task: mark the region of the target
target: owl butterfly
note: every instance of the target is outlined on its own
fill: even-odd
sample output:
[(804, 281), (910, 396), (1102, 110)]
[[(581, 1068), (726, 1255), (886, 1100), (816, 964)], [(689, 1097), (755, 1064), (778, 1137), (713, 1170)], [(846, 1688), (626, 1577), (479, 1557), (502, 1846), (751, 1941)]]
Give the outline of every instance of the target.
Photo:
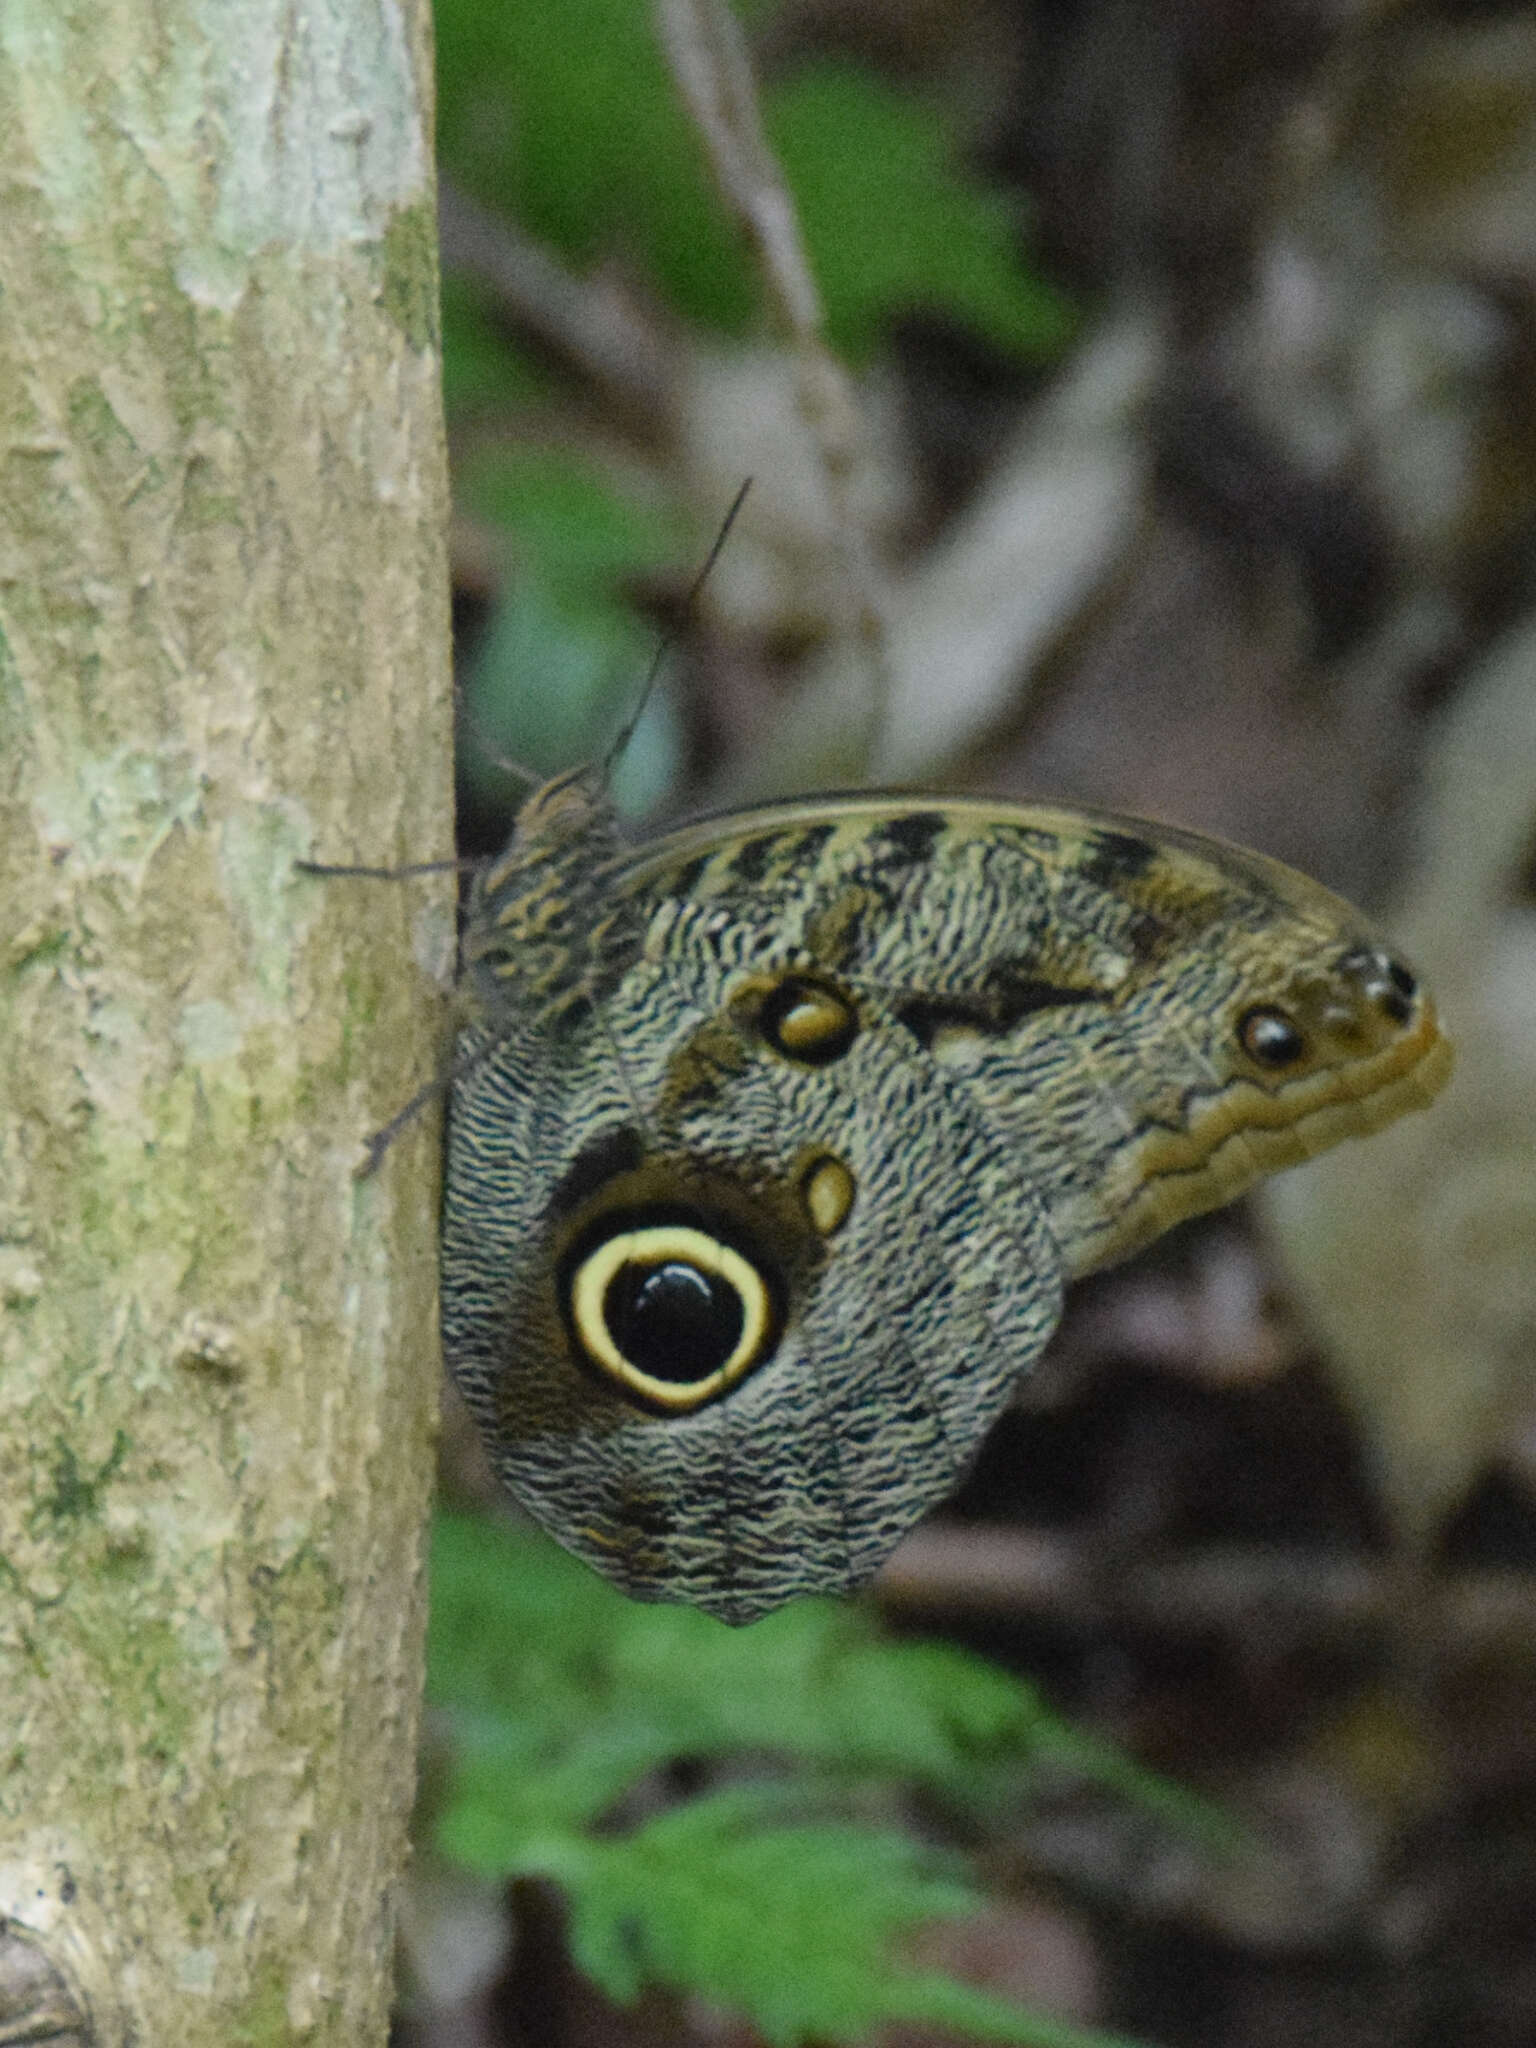
[(1431, 1101), (1451, 1062), (1429, 998), (1343, 901), (1273, 861), (1189, 833), (1076, 811), (924, 796), (866, 795), (789, 801), (625, 843), (596, 770), (552, 779), (525, 803), (507, 849), (474, 880), (462, 959), (471, 1012), (452, 1084), (443, 1231), (443, 1330), (447, 1359), (508, 1488), (558, 1540), (638, 1598), (686, 1601), (737, 1624), (798, 1594), (858, 1587), (955, 1479), (1058, 1323), (1065, 1281), (1112, 1262), (1275, 1170)]

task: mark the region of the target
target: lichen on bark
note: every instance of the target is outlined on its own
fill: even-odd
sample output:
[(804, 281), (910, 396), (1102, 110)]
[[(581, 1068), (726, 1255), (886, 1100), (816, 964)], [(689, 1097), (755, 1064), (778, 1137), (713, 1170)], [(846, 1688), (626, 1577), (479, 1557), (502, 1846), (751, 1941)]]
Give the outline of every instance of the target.
[(96, 2042), (382, 2041), (419, 1690), (421, 1549), (435, 1405), (434, 1148), (428, 1119), (370, 1183), (353, 1180), (359, 1142), (432, 1066), (439, 1034), (431, 982), (418, 963), (446, 944), (452, 903), (436, 884), (361, 895), (295, 875), (297, 856), (423, 857), (446, 847), (450, 800), (443, 460), (433, 306), (427, 9), (424, 0), (252, 0), (235, 37), (219, 0), (18, 1), (0, 15), (0, 1043), (0, 1912), (85, 2001)]

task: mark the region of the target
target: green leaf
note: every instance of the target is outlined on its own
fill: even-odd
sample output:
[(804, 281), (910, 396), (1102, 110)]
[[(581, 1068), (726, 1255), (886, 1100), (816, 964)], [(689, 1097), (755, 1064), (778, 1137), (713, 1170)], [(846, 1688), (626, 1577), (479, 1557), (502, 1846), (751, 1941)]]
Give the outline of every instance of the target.
[(648, 7), (619, 0), (436, 0), (440, 161), (464, 186), (487, 204), (503, 208), (582, 270), (616, 255), (640, 264), (686, 317), (739, 331), (756, 305), (755, 281), (710, 186), (699, 150), (658, 51)]
[(576, 1961), (610, 1996), (628, 2003), (649, 1983), (684, 1993), (697, 1992), (749, 2014), (771, 2043), (792, 2043), (814, 2036), (848, 2039), (901, 2010), (892, 1996), (890, 1952), (895, 1941), (927, 1920), (963, 1914), (975, 1901), (966, 1888), (900, 1835), (833, 1823), (774, 1824), (780, 1801), (738, 1791), (693, 1799), (621, 1838), (601, 1842), (572, 1898), (572, 1948)]
[(736, 1790), (695, 1799), (621, 1838), (590, 1844), (585, 1868), (566, 1863), (561, 1876), (572, 1897), (572, 1952), (579, 1966), (615, 2000), (628, 2003), (652, 1985), (743, 2011), (774, 2048), (810, 2042), (856, 2042), (887, 2020), (937, 2021), (985, 2039), (1063, 2048), (1114, 2048), (1108, 2037), (1046, 2019), (936, 1974), (904, 1967), (898, 1958), (901, 1942), (926, 1923), (965, 1915), (979, 1903), (956, 1869), (900, 1834), (826, 1821), (782, 1822), (784, 1798)]
[[(654, 38), (649, 10), (629, 0), (437, 0), (440, 155), (446, 169), (486, 204), (505, 210), (582, 271), (612, 259), (643, 275), (684, 319), (715, 331), (742, 334), (763, 311), (760, 281), (740, 235), (725, 214)], [(933, 309), (972, 326), (1008, 353), (1033, 361), (1061, 349), (1073, 329), (1066, 300), (1031, 271), (1022, 250), (1017, 204), (959, 165), (959, 148), (939, 109), (850, 63), (828, 60), (762, 86), (764, 119), (800, 213), (834, 344), (856, 361), (871, 356), (891, 315), (910, 308)]]
[[(854, 2041), (880, 2021), (900, 2018), (949, 2026), (983, 2039), (1062, 2048), (1116, 2048), (1106, 2037), (1025, 2012), (941, 1975), (900, 1966), (898, 1943), (922, 1922), (969, 1911), (974, 1898), (955, 1870), (898, 1833), (804, 1814), (861, 1787), (885, 1803), (891, 1783), (965, 1800), (1002, 1767), (1061, 1754), (1075, 1739), (1016, 1681), (957, 1649), (886, 1641), (856, 1606), (801, 1600), (741, 1632), (691, 1610), (634, 1605), (530, 1530), (442, 1515), (433, 1536), (428, 1698), (451, 1715), (457, 1754), (437, 1833), (444, 1854), (491, 1877), (545, 1875), (567, 1892), (577, 1963), (615, 1998), (627, 2001), (652, 1984), (742, 2010), (770, 2042)], [(681, 1758), (745, 1755), (800, 1769), (802, 1779), (694, 1797), (625, 1833), (593, 1829), (648, 1774)], [(1131, 1768), (1109, 1753), (1115, 1775)]]
[(690, 536), (686, 525), (665, 507), (627, 498), (597, 464), (564, 446), (517, 442), (486, 449), (466, 462), (455, 475), (456, 496), (467, 513), (508, 534), (520, 562), (537, 569), (547, 584), (571, 592), (612, 592), (619, 580), (675, 561)]
[(1067, 1757), (1090, 1775), (1139, 1775), (1112, 1751), (1096, 1770), (1077, 1736), (1046, 1710), (1026, 1685), (958, 1648), (884, 1639), (867, 1611), (846, 1602), (797, 1600), (747, 1630), (733, 1630), (692, 1609), (633, 1604), (534, 1532), (444, 1515), (435, 1526), (428, 1650), (428, 1698), (458, 1710), (467, 1753), (476, 1752), (476, 1795), (494, 1798), (520, 1827), (581, 1826), (598, 1817), (626, 1782), (677, 1758), (752, 1753), (790, 1761), (839, 1782), (917, 1784), (960, 1803), (995, 1792), (996, 1774)]
[(463, 766), (472, 787), (483, 794), (504, 794), (504, 774), (496, 757), (526, 765), (533, 773), (546, 774), (590, 758), (620, 721), (645, 669), (650, 643), (636, 620), (603, 595), (568, 584), (550, 585), (539, 568), (526, 567), (511, 574), (468, 664), (463, 689), (471, 720), (463, 742)]
[[(750, 1751), (791, 1758), (842, 1777), (901, 1778), (956, 1793), (1003, 1753), (1016, 1763), (1036, 1740), (1054, 1742), (1058, 1726), (1021, 1683), (957, 1649), (886, 1642), (863, 1610), (831, 1601), (796, 1601), (747, 1630), (733, 1630), (691, 1609), (633, 1604), (539, 1537), (490, 1524), (445, 1517), (437, 1525), (433, 1558), (434, 1594), (429, 1632), (429, 1697), (470, 1711), (481, 1728), (508, 1724), (536, 1734), (544, 1757), (607, 1744), (612, 1731), (641, 1732), (653, 1761)], [(566, 1815), (576, 1825), (599, 1809), (579, 1805)]]
[(1024, 266), (1017, 206), (961, 167), (940, 112), (850, 63), (826, 61), (811, 67), (765, 96), (765, 120), (797, 200), (808, 255), (824, 296), (829, 335), (835, 346), (856, 362), (870, 358), (891, 315), (910, 309), (935, 310), (976, 329), (1005, 353), (1031, 360), (1051, 358), (1070, 340), (1075, 321), (1065, 298)]

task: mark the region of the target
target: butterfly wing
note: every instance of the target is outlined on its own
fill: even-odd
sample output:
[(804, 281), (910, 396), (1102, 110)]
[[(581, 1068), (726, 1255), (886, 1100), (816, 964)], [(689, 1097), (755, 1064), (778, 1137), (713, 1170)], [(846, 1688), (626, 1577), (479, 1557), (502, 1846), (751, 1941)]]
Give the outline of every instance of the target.
[[(907, 798), (809, 800), (687, 828), (615, 860), (568, 836), (552, 849), (514, 841), (476, 926), (497, 978), (482, 1055), (454, 1089), (444, 1236), (444, 1344), (505, 1482), (560, 1540), (639, 1597), (684, 1599), (732, 1621), (748, 1621), (795, 1593), (857, 1586), (952, 1481), (1057, 1322), (1063, 1277), (1107, 1262), (1270, 1170), (1431, 1097), (1449, 1058), (1424, 995), (1336, 897), (1271, 862), (1186, 835), (1068, 812)], [(584, 948), (558, 936), (582, 889)], [(563, 786), (550, 814), (588, 830)]]
[[(729, 1015), (729, 970), (702, 950), (635, 968), (605, 1002), (603, 1021), (553, 1050), (509, 1041), (456, 1094), (444, 1247), (445, 1342), (505, 1482), (557, 1538), (638, 1597), (681, 1599), (740, 1623), (798, 1593), (842, 1591), (866, 1581), (909, 1526), (955, 1483), (1020, 1372), (1032, 1364), (1060, 1316), (1060, 1266), (1040, 1207), (1015, 1163), (943, 1072), (885, 1033), (861, 1028), (831, 1068), (782, 1058)], [(630, 1339), (624, 1348), (652, 1368), (624, 1378), (603, 1344), (603, 1300), (628, 1271), (708, 1273), (712, 1245), (721, 1247), (724, 1295), (762, 1285), (762, 1337), (722, 1385), (694, 1396), (720, 1368), (719, 1347), (672, 1343), (665, 1301), (659, 1311), (662, 1342)], [(594, 1302), (583, 1282), (621, 1242), (651, 1261), (618, 1268)], [(687, 1282), (676, 1329), (689, 1337)]]
[(1260, 1177), (1430, 1103), (1448, 1076), (1452, 1058), (1429, 995), (1346, 901), (1278, 862), (1201, 835), (1092, 811), (888, 794), (800, 801), (683, 828), (635, 854), (627, 884), (679, 925), (706, 922), (763, 889), (773, 904), (777, 941), (859, 991), (894, 1033), (964, 1088), (975, 1112), (1021, 1161), (1071, 1276), (1115, 1262), (1184, 1218), (1232, 1199)]

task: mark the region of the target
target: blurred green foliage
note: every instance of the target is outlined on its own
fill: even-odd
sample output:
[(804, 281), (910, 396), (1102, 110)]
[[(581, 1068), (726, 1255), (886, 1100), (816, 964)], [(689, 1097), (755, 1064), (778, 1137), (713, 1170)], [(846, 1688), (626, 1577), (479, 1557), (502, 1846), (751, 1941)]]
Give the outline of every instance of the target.
[[(805, 1599), (740, 1632), (689, 1609), (636, 1606), (534, 1533), (446, 1515), (435, 1528), (427, 1696), (449, 1715), (455, 1755), (436, 1831), (447, 1856), (489, 1877), (544, 1875), (566, 1890), (576, 1960), (614, 1998), (628, 2001), (649, 1985), (703, 1996), (746, 2013), (771, 2042), (851, 2041), (883, 2018), (924, 2019), (966, 2029), (980, 2039), (1103, 2048), (1109, 2037), (1051, 2022), (899, 1960), (898, 1940), (925, 1922), (966, 1913), (977, 1901), (957, 1869), (888, 1823), (896, 1800), (920, 1790), (971, 1821), (1018, 1804), (1038, 1768), (1068, 1766), (1101, 1774), (1190, 1823), (1200, 1818), (1193, 1802), (1085, 1744), (1016, 1679), (953, 1647), (889, 1641), (857, 1605)], [(613, 1825), (626, 1799), (680, 1761), (717, 1761), (738, 1775), (746, 1758), (757, 1780), (673, 1801), (627, 1828)]]
[(502, 333), (495, 320), (490, 297), (485, 287), (452, 275), (444, 275), (441, 285), (441, 320), (445, 409), (452, 418), (500, 408), (511, 411), (540, 404), (549, 393), (549, 379)]
[[(748, 249), (722, 207), (656, 41), (649, 6), (626, 0), (436, 0), (439, 156), (445, 174), (580, 272), (612, 258), (702, 338), (746, 335), (761, 315), (763, 295)], [(689, 534), (662, 507), (628, 505), (588, 459), (551, 448), (531, 462), (495, 430), (498, 414), (525, 435), (550, 390), (549, 380), (498, 329), (488, 296), (449, 276), (443, 292), (444, 390), (460, 451), (482, 430), (472, 468), (457, 477), (461, 502), (508, 544), (502, 598), (461, 682), (468, 707), (465, 772), (479, 802), (512, 808), (514, 785), (494, 763), (497, 752), (545, 772), (591, 755), (621, 720), (650, 648), (621, 603), (620, 585), (639, 570), (701, 554), (708, 534)], [(946, 109), (849, 61), (820, 59), (763, 82), (762, 117), (796, 202), (832, 345), (857, 367), (875, 356), (891, 317), (918, 308), (968, 326), (1005, 354), (1033, 363), (1061, 351), (1073, 327), (1068, 303), (1026, 264), (1017, 201), (966, 169)], [(643, 811), (675, 781), (680, 747), (662, 694), (621, 767), (615, 793), (622, 806)]]
[(1026, 266), (1021, 249), (1017, 203), (961, 168), (941, 111), (848, 62), (823, 61), (800, 71), (766, 94), (765, 122), (796, 200), (811, 266), (824, 295), (828, 332), (833, 345), (856, 365), (873, 356), (891, 315), (914, 309), (936, 312), (973, 329), (1005, 354), (1029, 362), (1059, 354), (1073, 332), (1073, 318), (1062, 294)]
[[(473, 725), (464, 770), (480, 798), (513, 801), (515, 787), (496, 763), (500, 755), (545, 775), (596, 752), (633, 705), (655, 641), (623, 599), (626, 584), (685, 557), (692, 535), (668, 506), (626, 498), (591, 459), (558, 446), (516, 442), (485, 447), (462, 462), (456, 480), (459, 505), (501, 538), (505, 550), (501, 594), (461, 684)], [(643, 812), (669, 787), (679, 746), (666, 696), (657, 694), (615, 770), (613, 792), (620, 807)]]
[[(484, 203), (503, 210), (579, 268), (615, 255), (644, 277), (684, 321), (715, 332), (742, 333), (762, 301), (748, 252), (723, 211), (655, 40), (649, 8), (630, 0), (437, 0), (439, 156), (445, 170)], [(822, 59), (762, 84), (763, 121), (799, 210), (810, 260), (823, 294), (829, 339), (854, 364), (869, 360), (891, 315), (917, 307), (947, 314), (1023, 360), (1058, 353), (1072, 332), (1068, 303), (1024, 262), (1015, 203), (963, 168), (942, 108), (848, 61)]]

